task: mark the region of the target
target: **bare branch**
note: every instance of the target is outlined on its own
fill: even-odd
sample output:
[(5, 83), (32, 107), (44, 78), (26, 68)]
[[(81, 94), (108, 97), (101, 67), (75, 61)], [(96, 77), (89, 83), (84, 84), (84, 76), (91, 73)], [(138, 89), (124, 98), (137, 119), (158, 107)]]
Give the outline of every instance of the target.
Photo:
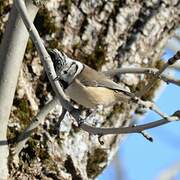
[[(153, 142), (153, 138), (145, 131), (144, 130), (139, 133), (142, 134), (144, 138), (146, 138), (148, 141)], [(132, 127), (135, 127), (138, 126), (134, 124)]]
[(62, 107), (62, 112), (59, 118), (57, 123), (56, 123), (54, 127), (55, 127), (55, 131), (58, 135), (60, 131), (59, 127), (60, 128), (61, 123), (64, 118), (65, 115), (67, 111), (66, 109)]
[[(11, 109), (12, 104), (17, 83), (19, 71), (22, 63), (22, 61), (27, 43), (29, 35), (25, 28), (20, 16), (17, 11), (17, 10), (14, 4), (12, 7), (2, 40), (0, 50), (0, 108), (0, 122), (1, 126), (0, 137), (0, 141), (6, 141), (7, 126)], [(9, 153), (7, 144), (0, 147), (0, 158), (1, 164), (0, 169), (1, 179), (7, 179), (8, 173), (7, 167), (8, 151)], [(32, 1), (26, 1), (27, 5), (28, 13), (32, 21), (37, 13), (38, 8), (33, 5)]]
[(32, 120), (31, 124), (24, 130), (25, 131), (21, 133), (17, 140), (16, 145), (12, 153), (16, 156), (17, 154), (17, 157), (25, 145), (28, 140), (30, 136), (40, 123), (42, 123), (42, 122), (50, 111), (51, 110), (57, 105), (57, 100), (58, 102), (57, 98), (55, 98), (52, 100), (43, 107)]
[(177, 52), (177, 53), (164, 64), (162, 68), (159, 69), (159, 70), (154, 76), (148, 83), (142, 91), (135, 93), (136, 96), (141, 97), (147, 92), (148, 92), (148, 91), (152, 86), (153, 88), (153, 86), (156, 82), (158, 78), (168, 67), (172, 65), (180, 59), (180, 51)]
[(58, 99), (64, 108), (75, 118), (79, 125), (82, 121), (82, 120), (80, 117), (80, 112), (79, 110), (74, 108), (70, 103), (63, 90), (61, 86), (60, 85), (58, 80), (55, 80), (57, 76), (51, 59), (45, 48), (41, 39), (34, 25), (29, 18), (27, 10), (25, 4), (23, 0), (15, 0), (15, 3), (18, 10), (23, 20), (26, 27), (29, 32), (30, 36), (36, 47), (40, 56), (41, 62), (42, 62), (49, 79), (50, 83), (51, 83), (52, 87), (55, 92)]
[(72, 105), (70, 104), (68, 99), (64, 93), (58, 81), (59, 80), (54, 80), (57, 76), (54, 69), (52, 61), (44, 46), (42, 41), (34, 25), (30, 19), (24, 2), (23, 0), (15, 0), (15, 3), (18, 10), (28, 31), (29, 31), (30, 36), (36, 47), (40, 56), (41, 62), (42, 62), (49, 79), (50, 83), (51, 83), (52, 87), (61, 103), (63, 106), (64, 107), (70, 112), (74, 109)]
[[(90, 133), (100, 135), (115, 134), (119, 134), (136, 133), (142, 133), (142, 131), (153, 128), (163, 125), (169, 122), (171, 122), (165, 118), (160, 120), (159, 120), (145, 124), (136, 126), (134, 127), (127, 127), (111, 128), (95, 128), (86, 124), (82, 124), (81, 127), (84, 130)], [(171, 121), (175, 121), (180, 120), (180, 109), (173, 114), (173, 115), (168, 118), (172, 120)]]
[(105, 71), (103, 73), (108, 76), (112, 77), (116, 75), (123, 74), (128, 74), (126, 73), (135, 74), (150, 74), (154, 75), (158, 70), (159, 69), (151, 68), (116, 68), (118, 69)]
[[(150, 101), (144, 101), (139, 98), (137, 98), (137, 104), (138, 104), (143, 107), (146, 108), (147, 108), (153, 111), (158, 114), (163, 118), (167, 118), (167, 121), (169, 117), (164, 113), (162, 112), (161, 111), (158, 106), (154, 103)], [(171, 121), (170, 118), (169, 121)]]
[(168, 84), (170, 83), (174, 84), (178, 86), (180, 86), (180, 79), (177, 79), (171, 76), (162, 74), (160, 77), (160, 79), (161, 79)]
[[(103, 72), (105, 75), (111, 77), (111, 78), (117, 75), (124, 74), (145, 74), (153, 76), (155, 76), (155, 75), (158, 71), (158, 69), (154, 68), (118, 68), (114, 70), (110, 70)], [(173, 77), (166, 74), (160, 74), (158, 78), (169, 84), (170, 83), (172, 83), (178, 86), (180, 86), (180, 79), (177, 79)]]
[(178, 71), (180, 71), (180, 62), (176, 62), (178, 63), (173, 64), (170, 68), (174, 69)]
[(140, 133), (144, 136), (142, 137), (145, 137), (148, 141), (153, 142), (153, 138), (145, 131), (141, 131)]

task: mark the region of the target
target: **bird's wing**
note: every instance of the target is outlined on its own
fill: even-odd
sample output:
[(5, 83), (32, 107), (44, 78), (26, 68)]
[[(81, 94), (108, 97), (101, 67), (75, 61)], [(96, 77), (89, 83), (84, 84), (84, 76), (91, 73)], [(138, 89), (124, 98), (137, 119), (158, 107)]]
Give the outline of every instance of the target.
[(84, 86), (99, 87), (104, 87), (115, 90), (120, 91), (124, 93), (129, 96), (133, 95), (128, 91), (124, 89), (118, 84), (107, 78), (103, 73), (95, 71), (95, 70), (85, 65), (85, 66), (82, 72), (76, 77)]

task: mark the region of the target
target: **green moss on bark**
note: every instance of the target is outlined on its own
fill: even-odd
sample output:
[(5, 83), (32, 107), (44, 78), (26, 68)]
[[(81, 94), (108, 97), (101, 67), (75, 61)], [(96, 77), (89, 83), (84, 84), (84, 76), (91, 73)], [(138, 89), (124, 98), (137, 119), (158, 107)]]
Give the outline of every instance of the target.
[(108, 157), (107, 152), (106, 152), (102, 149), (98, 148), (94, 150), (93, 153), (90, 154), (89, 152), (88, 156), (87, 165), (86, 170), (87, 168), (87, 174), (89, 178), (95, 178), (105, 167), (106, 166), (102, 167), (101, 168), (100, 163), (106, 162)]

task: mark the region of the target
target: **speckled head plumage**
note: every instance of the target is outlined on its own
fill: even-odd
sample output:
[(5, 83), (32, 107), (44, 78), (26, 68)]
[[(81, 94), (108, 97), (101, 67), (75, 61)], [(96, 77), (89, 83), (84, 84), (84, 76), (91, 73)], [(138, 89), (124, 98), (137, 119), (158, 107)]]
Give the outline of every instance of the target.
[(52, 61), (56, 71), (58, 71), (56, 70), (61, 71), (66, 65), (65, 55), (66, 56), (65, 54), (61, 52), (56, 49), (48, 49), (48, 52), (51, 57)]
[(83, 64), (70, 58), (65, 55), (65, 53), (61, 52), (56, 49), (51, 49), (53, 50), (48, 50), (49, 55), (50, 55), (54, 65), (54, 67), (59, 79), (67, 83), (68, 84), (70, 84), (75, 78), (82, 70), (83, 68)]

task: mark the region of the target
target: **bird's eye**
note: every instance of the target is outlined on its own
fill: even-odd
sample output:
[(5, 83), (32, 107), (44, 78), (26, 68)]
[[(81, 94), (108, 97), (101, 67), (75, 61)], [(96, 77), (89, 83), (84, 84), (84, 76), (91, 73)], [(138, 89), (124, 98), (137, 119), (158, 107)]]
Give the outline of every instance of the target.
[(64, 74), (67, 74), (67, 71), (64, 71)]

